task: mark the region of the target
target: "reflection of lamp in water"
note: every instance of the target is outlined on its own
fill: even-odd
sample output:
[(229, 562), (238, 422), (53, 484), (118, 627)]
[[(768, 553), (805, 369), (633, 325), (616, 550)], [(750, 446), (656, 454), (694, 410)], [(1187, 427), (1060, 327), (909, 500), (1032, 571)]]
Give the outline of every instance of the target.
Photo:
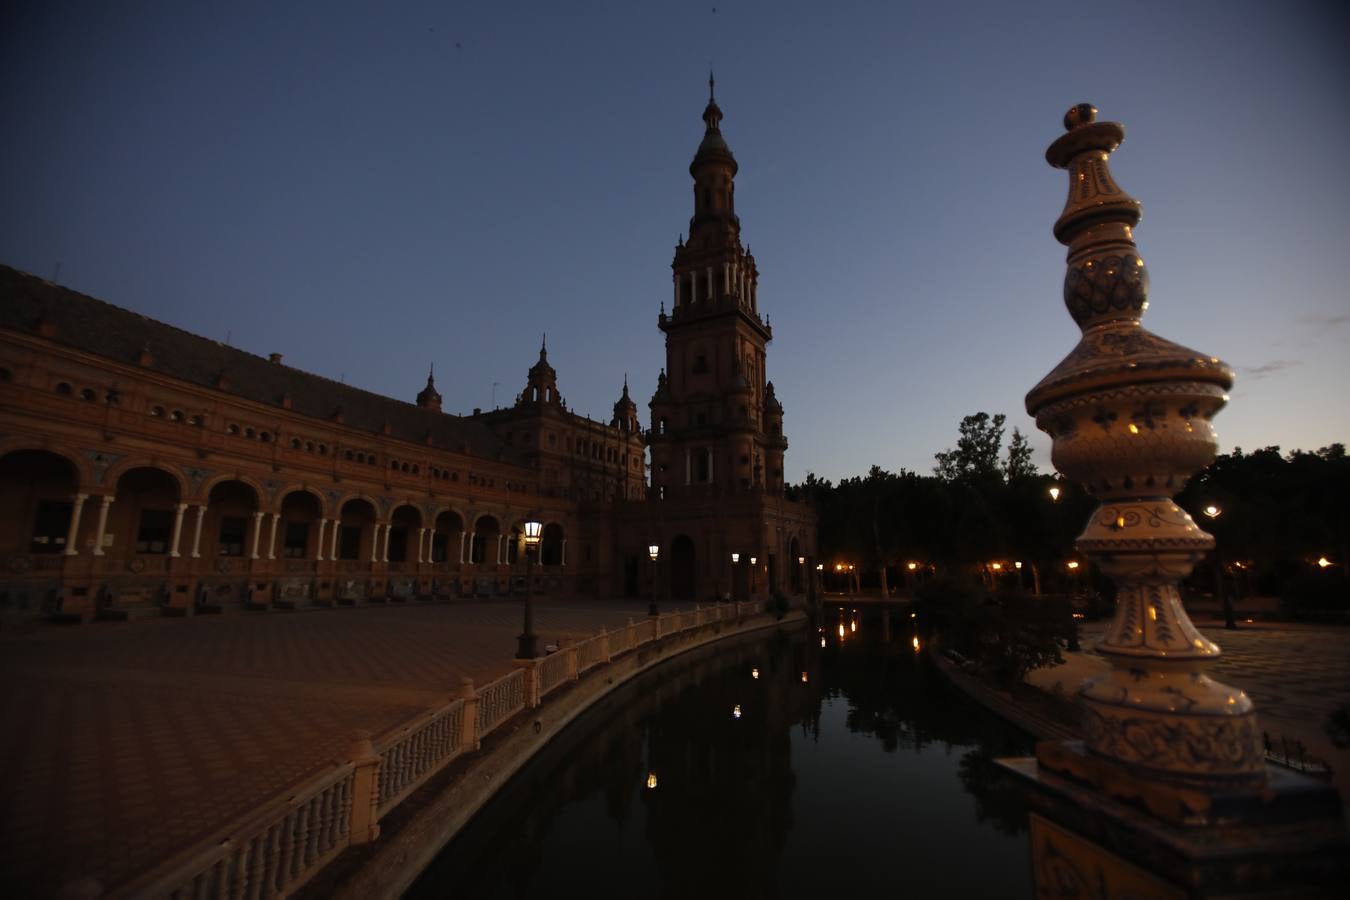
[(802, 683), (808, 683), (809, 679), (808, 678), (808, 674), (806, 671), (802, 671), (801, 674), (800, 679)]
[(649, 772), (646, 781), (646, 785), (647, 789), (654, 789), (657, 787), (658, 783), (657, 775), (653, 772)]
[(821, 648), (826, 648), (826, 638), (822, 635), (820, 639), (820, 644)]
[(742, 716), (741, 706), (737, 703), (733, 708), (732, 715), (733, 713), (733, 718), (738, 719)]
[(760, 673), (757, 667), (753, 667), (751, 671), (751, 675), (753, 679), (759, 679)]
[(916, 634), (912, 639), (912, 644), (913, 648), (916, 653), (920, 651), (920, 646), (921, 646), (919, 637)]

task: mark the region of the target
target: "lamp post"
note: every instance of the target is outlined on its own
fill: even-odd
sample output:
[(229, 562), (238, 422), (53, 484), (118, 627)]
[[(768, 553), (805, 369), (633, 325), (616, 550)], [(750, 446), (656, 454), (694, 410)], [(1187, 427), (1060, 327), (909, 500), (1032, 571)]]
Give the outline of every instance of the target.
[(653, 617), (659, 615), (657, 603), (658, 579), (658, 559), (660, 551), (660, 546), (656, 543), (651, 543), (648, 547), (649, 557), (652, 563), (652, 590), (651, 599), (649, 606), (648, 615)]
[(799, 590), (805, 590), (805, 578), (806, 580), (805, 565), (806, 560), (804, 556), (799, 556), (797, 559), (799, 566)]
[(756, 576), (757, 574), (757, 557), (751, 556), (749, 561), (751, 569), (751, 577), (750, 596), (753, 601), (757, 594)]
[(732, 552), (730, 555), (732, 567), (731, 572), (731, 592), (733, 601), (739, 601), (737, 589), (737, 568), (739, 563), (740, 555), (738, 552)]
[[(1230, 630), (1236, 630), (1235, 613), (1231, 596), (1225, 591), (1223, 581), (1224, 564), (1222, 550), (1216, 547), (1213, 559), (1214, 573), (1214, 591), (1217, 599), (1221, 602), (1224, 614), (1225, 623), (1224, 628)], [(1222, 508), (1212, 503), (1205, 506), (1201, 512), (1213, 522), (1223, 514)]]
[(537, 637), (533, 631), (532, 589), (533, 552), (539, 543), (543, 525), (537, 521), (531, 520), (524, 523), (524, 534), (527, 572), (523, 632), (519, 635), (516, 659), (532, 659), (537, 657)]

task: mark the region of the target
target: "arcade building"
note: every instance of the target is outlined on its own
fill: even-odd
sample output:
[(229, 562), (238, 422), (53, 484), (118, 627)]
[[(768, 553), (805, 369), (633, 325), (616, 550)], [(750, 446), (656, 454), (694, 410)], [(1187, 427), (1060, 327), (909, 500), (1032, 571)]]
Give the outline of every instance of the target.
[[(785, 495), (783, 410), (765, 373), (771, 329), (758, 310), (756, 261), (741, 244), (733, 185), (738, 166), (720, 132), (721, 112), (710, 93), (703, 139), (692, 163), (694, 215), (674, 254), (671, 311), (662, 304), (657, 322), (666, 339), (666, 357), (644, 431), (626, 382), (607, 424), (568, 410), (543, 346), (512, 407), (462, 416), (443, 411), (432, 374), (410, 404), (286, 366), (280, 353), (262, 358), (0, 265), (0, 620), (109, 618), (524, 595), (529, 570), (536, 595), (714, 600), (804, 593), (816, 551), (815, 509)], [(545, 523), (535, 565), (527, 570), (523, 530), (528, 519)]]

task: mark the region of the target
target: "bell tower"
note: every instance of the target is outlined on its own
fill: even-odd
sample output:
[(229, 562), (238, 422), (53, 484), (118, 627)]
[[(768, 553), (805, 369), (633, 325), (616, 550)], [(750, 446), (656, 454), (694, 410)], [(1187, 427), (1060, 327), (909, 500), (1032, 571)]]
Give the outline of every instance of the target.
[(739, 167), (720, 129), (723, 115), (715, 99), (713, 78), (709, 78), (710, 97), (703, 114), (705, 133), (688, 170), (693, 178), (694, 202), (687, 241), (681, 236), (674, 253), (672, 310), (668, 315), (663, 306), (657, 323), (666, 336), (666, 366), (652, 400), (652, 485), (659, 497), (686, 486), (717, 485), (721, 492), (754, 491), (781, 492), (783, 487), (783, 450), (787, 447), (781, 431), (781, 408), (765, 378), (766, 344), (773, 338), (770, 326), (759, 314), (757, 300), (758, 272), (753, 255), (740, 242), (740, 221), (735, 211), (735, 177)]

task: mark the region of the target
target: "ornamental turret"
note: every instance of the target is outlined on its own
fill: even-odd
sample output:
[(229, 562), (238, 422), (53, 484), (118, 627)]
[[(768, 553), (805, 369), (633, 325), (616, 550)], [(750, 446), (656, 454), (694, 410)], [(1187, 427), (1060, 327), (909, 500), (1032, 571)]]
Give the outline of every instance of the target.
[(630, 396), (627, 378), (625, 374), (621, 397), (614, 405), (611, 426), (616, 428), (625, 433), (634, 433), (640, 430), (637, 418), (637, 406)]
[(517, 405), (535, 405), (561, 408), (562, 400), (558, 392), (556, 372), (548, 362), (545, 336), (542, 342), (538, 361), (529, 369), (526, 388), (517, 399)]

